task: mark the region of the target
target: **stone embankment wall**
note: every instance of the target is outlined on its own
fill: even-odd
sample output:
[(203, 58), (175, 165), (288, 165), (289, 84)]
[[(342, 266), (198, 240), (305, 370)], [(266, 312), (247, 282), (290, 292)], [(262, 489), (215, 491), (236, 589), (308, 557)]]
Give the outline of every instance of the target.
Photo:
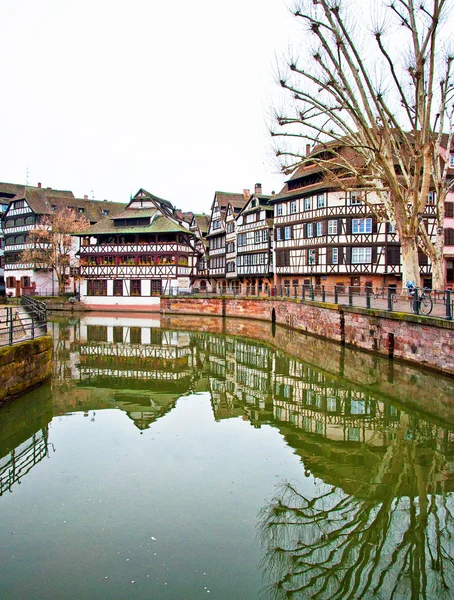
[(391, 313), (381, 310), (342, 306), (333, 304), (287, 299), (244, 299), (215, 297), (217, 298), (161, 298), (161, 313), (166, 314), (184, 314), (238, 317), (268, 321), (304, 332), (333, 340), (337, 342), (390, 357), (407, 361), (454, 375), (454, 322), (437, 318), (425, 317), (403, 313)]
[(18, 343), (12, 346), (5, 346), (0, 349), (0, 404), (24, 392), (49, 378), (51, 374), (52, 362), (52, 340), (51, 336), (47, 335), (36, 339)]

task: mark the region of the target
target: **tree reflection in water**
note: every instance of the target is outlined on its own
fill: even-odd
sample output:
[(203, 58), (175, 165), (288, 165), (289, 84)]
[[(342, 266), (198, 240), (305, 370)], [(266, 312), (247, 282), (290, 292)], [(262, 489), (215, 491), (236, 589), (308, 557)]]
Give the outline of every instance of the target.
[(453, 538), (454, 495), (446, 491), (447, 462), (436, 446), (443, 443), (447, 431), (431, 425), (433, 447), (427, 448), (427, 427), (408, 429), (408, 418), (404, 417), (395, 440), (391, 443), (369, 482), (363, 484), (354, 495), (348, 495), (340, 488), (317, 483), (317, 495), (310, 497), (300, 491), (297, 484), (285, 483), (260, 516), (260, 535), (265, 551), (262, 567), (267, 585), (263, 596), (269, 599), (296, 598), (342, 599), (373, 598), (387, 599), (398, 598), (451, 598), (454, 587)]

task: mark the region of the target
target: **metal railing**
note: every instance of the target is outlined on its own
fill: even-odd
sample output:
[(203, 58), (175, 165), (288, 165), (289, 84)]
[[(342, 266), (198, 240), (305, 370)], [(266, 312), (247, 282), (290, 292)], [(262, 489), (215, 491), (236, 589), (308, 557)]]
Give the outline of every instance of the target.
[(385, 310), (391, 312), (403, 312), (425, 316), (432, 316), (452, 320), (454, 315), (454, 290), (430, 290), (426, 288), (414, 288), (414, 293), (410, 296), (406, 288), (402, 289), (395, 286), (381, 287), (369, 287), (337, 285), (332, 286), (305, 284), (303, 285), (256, 286), (250, 285), (243, 285), (241, 289), (220, 287), (209, 291), (195, 288), (190, 291), (173, 289), (173, 295), (198, 297), (196, 296), (217, 295), (232, 297), (248, 297), (263, 298), (267, 297), (284, 298), (307, 301), (315, 301), (353, 307)]
[(25, 297), (21, 297), (21, 305), (7, 305), (0, 307), (0, 346), (12, 345), (21, 342), (34, 339), (47, 333), (47, 310), (45, 304), (33, 298)]

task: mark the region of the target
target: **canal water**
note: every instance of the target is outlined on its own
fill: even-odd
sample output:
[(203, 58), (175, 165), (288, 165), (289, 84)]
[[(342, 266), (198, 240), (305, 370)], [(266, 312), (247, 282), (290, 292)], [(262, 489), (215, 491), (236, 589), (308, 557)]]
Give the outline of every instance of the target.
[(79, 318), (56, 319), (50, 323), (55, 349), (52, 381), (0, 409), (0, 599), (5, 600), (125, 600), (129, 599), (182, 600), (236, 600), (300, 598), (435, 598), (453, 598), (454, 585), (454, 391), (453, 380), (263, 323), (233, 319), (90, 315)]

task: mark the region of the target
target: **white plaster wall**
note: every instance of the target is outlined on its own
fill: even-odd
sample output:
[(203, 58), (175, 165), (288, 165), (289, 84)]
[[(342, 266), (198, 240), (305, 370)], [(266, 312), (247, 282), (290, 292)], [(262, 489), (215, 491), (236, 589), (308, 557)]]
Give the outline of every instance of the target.
[(160, 307), (160, 297), (150, 297), (136, 296), (132, 297), (122, 296), (81, 296), (81, 302), (88, 307), (92, 306), (101, 307), (114, 307), (118, 310), (121, 309), (128, 310), (128, 307), (140, 307), (147, 308), (154, 311), (159, 311)]

